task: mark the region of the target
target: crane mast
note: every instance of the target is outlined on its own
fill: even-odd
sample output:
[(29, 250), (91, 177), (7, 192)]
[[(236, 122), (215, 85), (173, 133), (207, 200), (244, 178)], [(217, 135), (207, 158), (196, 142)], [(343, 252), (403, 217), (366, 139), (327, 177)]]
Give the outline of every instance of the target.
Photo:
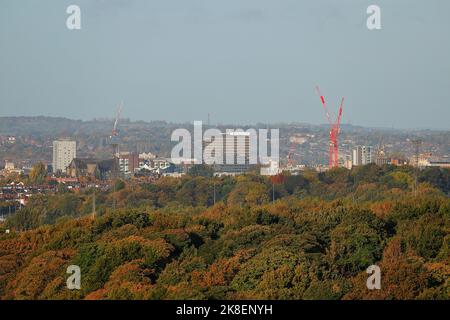
[(112, 131), (112, 135), (111, 136), (113, 137), (118, 135), (117, 127), (119, 122), (121, 113), (123, 108), (123, 101), (119, 104), (115, 119)]
[(316, 91), (320, 99), (328, 121), (330, 126), (329, 137), (329, 168), (339, 167), (339, 161), (338, 152), (339, 154), (338, 146), (338, 142), (340, 131), (340, 127), (342, 116), (343, 110), (344, 98), (342, 98), (339, 108), (337, 119), (333, 122), (327, 107), (324, 95), (321, 94), (320, 88), (316, 85)]
[(118, 129), (118, 125), (123, 107), (123, 100), (119, 105), (117, 110), (116, 115), (111, 133), (110, 139), (110, 143), (112, 147), (113, 159), (112, 178), (117, 180), (118, 176), (118, 165), (119, 147), (118, 136), (119, 134)]

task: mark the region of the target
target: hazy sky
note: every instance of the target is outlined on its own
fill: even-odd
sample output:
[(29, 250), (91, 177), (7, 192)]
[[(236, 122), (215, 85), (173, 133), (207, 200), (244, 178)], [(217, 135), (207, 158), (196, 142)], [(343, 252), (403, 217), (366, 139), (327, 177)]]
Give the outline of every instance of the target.
[[(123, 116), (131, 119), (181, 121), (206, 120), (209, 111), (213, 123), (247, 123), (285, 121), (325, 123), (324, 114), (313, 87), (318, 83), (327, 97), (330, 109), (337, 109), (340, 97), (345, 95), (343, 122), (357, 125), (405, 128), (450, 128), (450, 1), (440, 0), (151, 0), (0, 0), (0, 116), (33, 115), (61, 116), (79, 119), (113, 117), (118, 103), (123, 99), (125, 104)], [(380, 5), (382, 12), (382, 31), (369, 31), (366, 27), (366, 9), (371, 4)], [(66, 9), (71, 3), (81, 6), (82, 30), (72, 32), (66, 28)]]

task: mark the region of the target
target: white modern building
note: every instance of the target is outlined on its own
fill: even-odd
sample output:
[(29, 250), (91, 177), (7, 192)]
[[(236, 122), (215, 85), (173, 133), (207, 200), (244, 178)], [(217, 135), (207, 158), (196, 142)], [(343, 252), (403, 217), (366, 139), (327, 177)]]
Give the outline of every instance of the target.
[(353, 159), (353, 166), (365, 165), (371, 163), (375, 162), (373, 151), (373, 147), (371, 146), (357, 146), (353, 151), (353, 156), (352, 161)]
[(203, 163), (210, 165), (216, 164), (219, 165), (246, 165), (250, 164), (251, 140), (249, 132), (243, 132), (237, 131), (235, 132), (230, 132), (224, 133), (220, 136), (209, 142), (203, 142)]
[(52, 165), (54, 173), (59, 172), (66, 172), (66, 169), (70, 164), (75, 157), (76, 159), (76, 141), (71, 140), (67, 139), (62, 139), (53, 141), (53, 160)]
[[(212, 141), (203, 141), (203, 163), (214, 166), (215, 175), (235, 175), (247, 172), (253, 167), (252, 160), (256, 162), (256, 159), (251, 159), (252, 145), (251, 136), (249, 132), (240, 131), (224, 132), (223, 134)], [(255, 156), (257, 150), (254, 150)]]
[(269, 165), (265, 166), (262, 166), (260, 169), (260, 173), (261, 175), (270, 176), (274, 176), (280, 174), (281, 171), (279, 167), (279, 161), (269, 160)]

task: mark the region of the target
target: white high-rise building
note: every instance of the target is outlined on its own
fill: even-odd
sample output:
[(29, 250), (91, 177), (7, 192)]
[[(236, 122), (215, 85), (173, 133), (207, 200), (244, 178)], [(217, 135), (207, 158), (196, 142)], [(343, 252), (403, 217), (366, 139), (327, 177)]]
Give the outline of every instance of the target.
[(369, 146), (357, 146), (353, 151), (353, 166), (365, 165), (374, 162), (373, 149), (373, 147)]
[(76, 141), (71, 140), (67, 139), (62, 139), (60, 140), (53, 141), (53, 160), (52, 164), (54, 173), (59, 172), (65, 172), (67, 168), (74, 158), (76, 158)]
[(204, 147), (203, 162), (210, 165), (214, 164), (223, 165), (246, 165), (250, 164), (251, 141), (249, 132), (238, 132), (225, 133), (221, 136), (216, 138), (211, 142), (204, 142)]

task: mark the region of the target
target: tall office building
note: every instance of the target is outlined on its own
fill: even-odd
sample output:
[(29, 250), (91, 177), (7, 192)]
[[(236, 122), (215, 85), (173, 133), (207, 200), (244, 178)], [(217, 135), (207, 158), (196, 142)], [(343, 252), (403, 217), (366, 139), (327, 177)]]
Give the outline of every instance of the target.
[(54, 173), (59, 172), (66, 172), (66, 169), (70, 164), (75, 157), (76, 159), (76, 142), (68, 139), (61, 139), (59, 140), (53, 141), (53, 160), (52, 164)]
[(374, 162), (373, 149), (373, 147), (369, 146), (357, 146), (353, 151), (353, 166), (365, 165)]
[(252, 168), (254, 164), (250, 163), (251, 154), (251, 141), (250, 134), (246, 132), (234, 132), (230, 133), (223, 133), (220, 138), (217, 138), (211, 142), (203, 142), (203, 148), (204, 152), (203, 157), (203, 162), (206, 164), (213, 165), (217, 172), (224, 172), (232, 174), (236, 174), (245, 172)]
[(237, 133), (229, 134), (225, 134), (225, 149), (224, 155), (226, 164), (239, 165), (248, 165), (250, 158), (250, 135), (246, 132), (235, 132)]
[(220, 137), (216, 137), (212, 142), (203, 142), (203, 148), (204, 152), (203, 157), (203, 161), (205, 164), (232, 165), (246, 165), (250, 164), (250, 134), (246, 132), (235, 132), (231, 133), (223, 133)]

